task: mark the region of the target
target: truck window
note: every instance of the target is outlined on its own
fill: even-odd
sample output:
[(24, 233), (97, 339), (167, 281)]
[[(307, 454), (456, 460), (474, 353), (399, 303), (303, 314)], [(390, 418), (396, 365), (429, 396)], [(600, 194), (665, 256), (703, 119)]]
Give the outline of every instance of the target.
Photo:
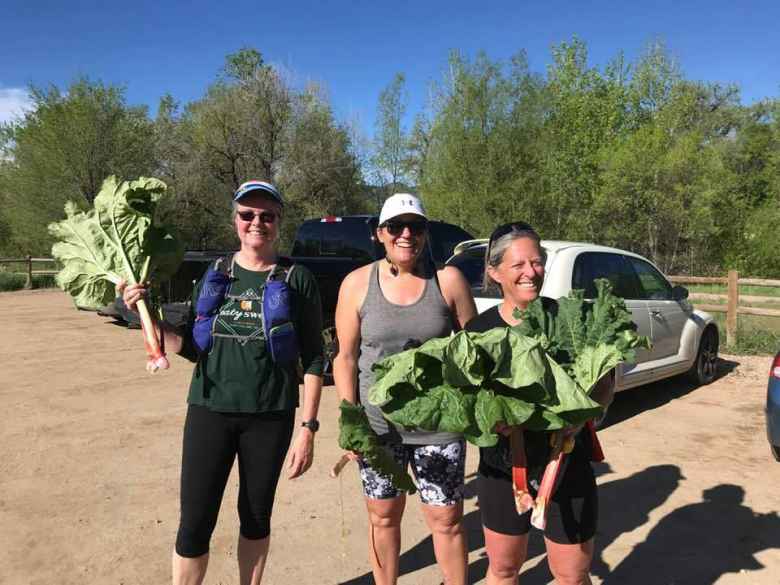
[(453, 225), (432, 220), (429, 224), (431, 250), (434, 258), (437, 262), (444, 263), (451, 257), (454, 247), (459, 243), (463, 241), (473, 239), (473, 236), (458, 226)]
[(373, 246), (366, 220), (362, 218), (344, 218), (340, 222), (326, 222), (316, 221), (304, 222), (298, 230), (292, 252), (292, 256), (307, 257), (343, 257), (368, 261), (373, 259)]

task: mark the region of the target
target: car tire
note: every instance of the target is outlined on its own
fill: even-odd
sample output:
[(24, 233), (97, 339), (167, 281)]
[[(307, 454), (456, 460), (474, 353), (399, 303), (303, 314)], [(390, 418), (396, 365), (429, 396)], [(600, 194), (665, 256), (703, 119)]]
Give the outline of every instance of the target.
[(696, 359), (689, 372), (689, 378), (698, 385), (706, 385), (710, 383), (715, 379), (717, 372), (718, 349), (719, 343), (717, 330), (712, 327), (707, 327), (703, 333), (700, 341)]

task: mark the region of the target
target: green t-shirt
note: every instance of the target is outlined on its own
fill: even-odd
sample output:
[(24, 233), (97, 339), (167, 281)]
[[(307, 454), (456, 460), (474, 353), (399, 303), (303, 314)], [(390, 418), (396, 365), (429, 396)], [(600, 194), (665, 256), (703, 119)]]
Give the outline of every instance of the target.
[[(245, 269), (233, 262), (233, 280), (215, 322), (213, 343), (211, 352), (198, 358), (192, 343), (192, 324), (194, 320), (194, 302), (198, 297), (202, 281), (196, 285), (193, 292), (193, 302), (182, 355), (197, 361), (189, 390), (188, 403), (205, 406), (214, 411), (252, 413), (295, 409), (298, 405), (298, 375), (296, 366), (280, 367), (270, 357), (261, 323), (262, 291), (270, 271), (257, 272)], [(316, 282), (310, 271), (301, 265), (294, 265), (288, 281), (291, 291), (291, 315), (297, 335), (303, 372), (318, 375), (323, 373), (321, 300)]]

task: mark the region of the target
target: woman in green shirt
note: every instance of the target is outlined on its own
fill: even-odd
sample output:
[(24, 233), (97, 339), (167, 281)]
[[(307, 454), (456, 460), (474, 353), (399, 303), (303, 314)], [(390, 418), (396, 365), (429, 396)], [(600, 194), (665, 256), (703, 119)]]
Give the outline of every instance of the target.
[[(269, 547), (271, 510), (278, 480), (291, 439), (298, 398), (297, 362), (282, 366), (272, 358), (262, 323), (262, 292), (269, 277), (283, 273), (290, 289), (290, 314), (297, 336), (304, 381), (303, 422), (290, 451), (288, 466), (290, 479), (300, 476), (311, 466), (322, 382), (321, 304), (316, 282), (305, 266), (287, 265), (277, 256), (276, 247), (283, 208), (283, 197), (272, 184), (250, 180), (236, 191), (233, 202), (233, 220), (241, 249), (229, 260), (229, 288), (214, 316), (211, 349), (198, 352), (191, 332), (196, 318), (194, 307), (184, 336), (163, 325), (165, 347), (196, 362), (188, 397), (188, 409), (184, 430), (181, 482), (181, 517), (173, 558), (173, 584), (202, 583), (206, 573), (210, 537), (215, 526), (225, 486), (234, 461), (238, 457), (240, 483), (238, 503), (240, 526), (238, 557), (241, 585), (260, 584)], [(146, 291), (142, 286), (129, 285), (122, 292), (126, 304), (131, 310)], [(193, 291), (193, 307), (200, 296), (203, 279)]]

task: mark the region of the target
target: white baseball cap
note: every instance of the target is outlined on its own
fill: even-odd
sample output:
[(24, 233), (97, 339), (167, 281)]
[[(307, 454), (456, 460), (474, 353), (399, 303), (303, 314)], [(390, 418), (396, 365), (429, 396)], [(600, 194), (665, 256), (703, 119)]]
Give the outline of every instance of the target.
[(420, 199), (413, 195), (408, 193), (396, 193), (389, 197), (383, 205), (379, 218), (379, 224), (380, 226), (389, 220), (401, 215), (408, 214), (415, 214), (427, 219), (425, 211)]

